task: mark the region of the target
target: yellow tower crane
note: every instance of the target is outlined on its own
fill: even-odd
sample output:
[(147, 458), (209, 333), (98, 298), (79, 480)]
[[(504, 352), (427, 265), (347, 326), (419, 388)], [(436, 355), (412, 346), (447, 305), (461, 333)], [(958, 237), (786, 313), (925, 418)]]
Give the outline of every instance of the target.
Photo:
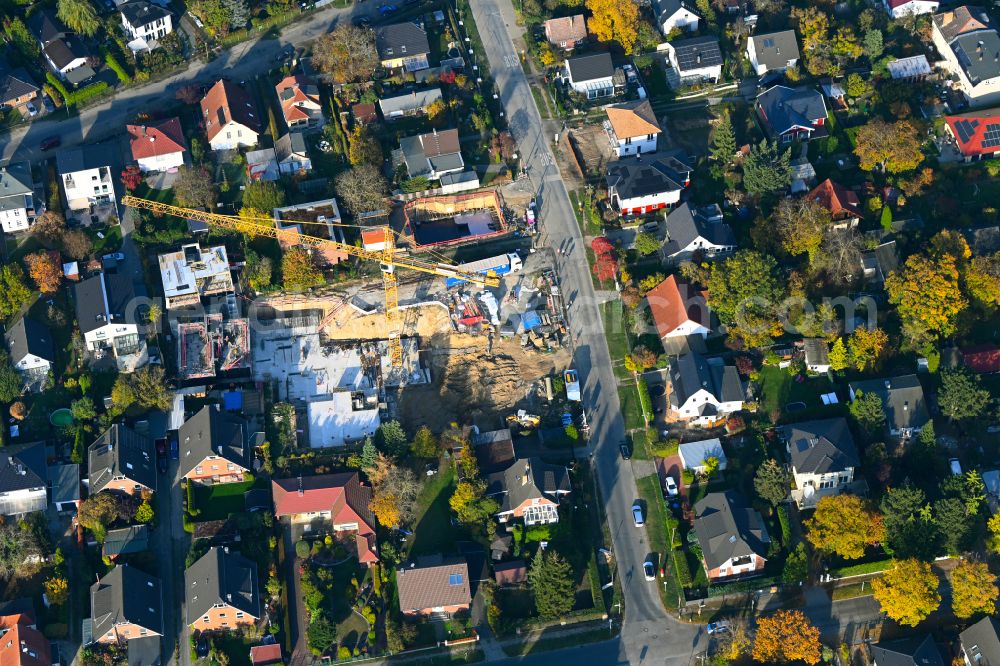
[(172, 215), (183, 219), (198, 220), (214, 226), (250, 235), (270, 237), (283, 241), (291, 245), (308, 245), (314, 247), (331, 247), (352, 256), (380, 263), (385, 293), (387, 331), (391, 364), (397, 367), (402, 365), (401, 329), (398, 308), (398, 287), (395, 269), (402, 268), (448, 278), (458, 278), (465, 281), (492, 287), (499, 286), (501, 280), (494, 274), (485, 275), (467, 272), (448, 264), (428, 262), (408, 257), (398, 257), (392, 230), (387, 226), (381, 227), (384, 233), (384, 247), (380, 250), (370, 250), (344, 243), (300, 233), (293, 229), (277, 229), (277, 221), (271, 220), (266, 224), (242, 218), (180, 207), (132, 196), (125, 196), (122, 200), (123, 204), (134, 208), (148, 210), (158, 215)]

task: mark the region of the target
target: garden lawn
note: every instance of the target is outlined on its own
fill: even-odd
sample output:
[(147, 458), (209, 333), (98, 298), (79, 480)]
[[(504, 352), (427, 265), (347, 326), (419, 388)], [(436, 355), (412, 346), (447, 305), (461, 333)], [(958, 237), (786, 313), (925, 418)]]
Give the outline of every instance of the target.
[[(763, 366), (760, 372), (762, 386), (760, 403), (764, 414), (768, 416), (777, 415), (776, 423), (788, 419), (802, 420), (808, 418), (832, 417), (844, 413), (844, 404), (824, 406), (820, 395), (834, 390), (826, 376), (808, 377), (800, 383), (796, 382), (794, 376), (785, 369), (781, 369), (774, 366)], [(786, 412), (787, 405), (797, 402), (804, 402), (807, 408), (794, 412)]]
[(229, 658), (228, 662), (229, 666), (250, 666), (250, 649), (253, 644), (241, 635), (230, 632), (220, 632), (212, 637), (211, 641), (217, 651), (223, 653)]
[(624, 319), (622, 311), (622, 303), (616, 299), (601, 304), (601, 313), (607, 342), (615, 376), (620, 379), (625, 379), (631, 377), (631, 373), (624, 367), (624, 358), (629, 352), (629, 342), (627, 333), (624, 328)]
[(455, 467), (449, 463), (441, 466), (438, 475), (430, 477), (418, 496), (414, 518), (415, 532), (411, 546), (411, 555), (424, 555), (445, 552), (454, 552), (455, 542), (464, 536), (465, 530), (451, 524), (452, 514), (449, 501), (457, 483)]
[(537, 640), (529, 640), (519, 644), (505, 647), (504, 652), (513, 657), (522, 656), (569, 647), (573, 647), (591, 643), (599, 642), (610, 639), (612, 635), (607, 626), (587, 631), (574, 633), (568, 635), (547, 638), (543, 637)]
[(626, 430), (640, 429), (645, 427), (645, 422), (642, 415), (642, 411), (639, 399), (638, 390), (634, 384), (627, 383), (618, 387), (619, 398), (621, 407), (622, 416)]
[(175, 197), (173, 188), (164, 190), (151, 188), (143, 181), (132, 193), (133, 196), (158, 202), (171, 205), (175, 204)]
[(195, 506), (201, 511), (197, 516), (198, 522), (227, 519), (231, 513), (241, 513), (245, 511), (244, 493), (254, 485), (255, 481), (246, 481), (238, 483), (218, 484), (210, 486), (194, 485)]

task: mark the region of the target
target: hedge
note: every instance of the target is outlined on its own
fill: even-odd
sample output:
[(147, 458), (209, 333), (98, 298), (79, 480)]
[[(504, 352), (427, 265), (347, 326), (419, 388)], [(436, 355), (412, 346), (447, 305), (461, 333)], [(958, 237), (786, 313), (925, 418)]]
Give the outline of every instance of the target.
[(112, 70), (114, 71), (121, 83), (127, 85), (131, 83), (132, 79), (112, 53), (107, 50), (104, 55), (106, 65)]
[(63, 83), (51, 72), (46, 72), (46, 79), (51, 86), (62, 96), (64, 101), (67, 106), (78, 105), (96, 97), (102, 94), (109, 89), (108, 83), (101, 81), (97, 82), (82, 88), (78, 89), (73, 92), (69, 92)]
[(603, 591), (601, 588), (601, 581), (596, 554), (592, 554), (588, 566), (588, 576), (590, 584), (594, 607), (603, 613), (606, 609)]
[(837, 577), (844, 577), (868, 574), (877, 573), (884, 571), (892, 566), (893, 561), (890, 557), (886, 559), (848, 566), (837, 569), (831, 569), (830, 573)]
[(787, 508), (783, 505), (778, 507), (778, 516), (782, 537), (782, 542), (785, 547), (790, 549), (791, 533)]
[(646, 423), (650, 423), (654, 421), (654, 416), (652, 408), (652, 403), (647, 383), (644, 377), (640, 376), (637, 380), (637, 385), (641, 410), (645, 419)]
[(675, 575), (680, 586), (684, 588), (690, 588), (692, 583), (692, 576), (685, 552), (683, 550), (677, 549), (672, 552)]

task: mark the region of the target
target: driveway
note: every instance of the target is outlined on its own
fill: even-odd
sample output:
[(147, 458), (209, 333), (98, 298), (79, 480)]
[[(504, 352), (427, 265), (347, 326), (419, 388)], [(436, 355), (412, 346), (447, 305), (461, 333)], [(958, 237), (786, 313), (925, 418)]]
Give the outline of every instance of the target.
[[(163, 663), (190, 664), (187, 626), (184, 620), (184, 564), (190, 544), (190, 535), (184, 531), (182, 522), (183, 494), (180, 483), (180, 470), (179, 461), (169, 460), (167, 474), (159, 474), (157, 491), (154, 501), (159, 524), (152, 534), (152, 552), (156, 554), (163, 593), (163, 606), (164, 633), (162, 644)], [(180, 650), (174, 650), (179, 641)]]
[(307, 625), (306, 614), (303, 597), (301, 590), (301, 578), (290, 525), (282, 520), (282, 536), (284, 541), (285, 561), (285, 580), (287, 591), (287, 603), (295, 605), (289, 608), (290, 637), (288, 642), (294, 645), (288, 666), (305, 666), (314, 662), (314, 658), (306, 646), (305, 629)]

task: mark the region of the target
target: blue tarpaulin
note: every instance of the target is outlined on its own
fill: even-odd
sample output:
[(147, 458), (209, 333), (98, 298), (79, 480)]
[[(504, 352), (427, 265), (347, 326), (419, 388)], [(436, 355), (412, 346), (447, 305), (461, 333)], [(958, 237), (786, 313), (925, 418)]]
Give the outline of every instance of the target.
[(225, 410), (228, 411), (241, 412), (243, 407), (243, 396), (241, 391), (228, 391), (223, 394), (223, 405)]
[(522, 316), (522, 324), (525, 331), (529, 331), (541, 325), (541, 321), (540, 317), (536, 311), (527, 311)]

